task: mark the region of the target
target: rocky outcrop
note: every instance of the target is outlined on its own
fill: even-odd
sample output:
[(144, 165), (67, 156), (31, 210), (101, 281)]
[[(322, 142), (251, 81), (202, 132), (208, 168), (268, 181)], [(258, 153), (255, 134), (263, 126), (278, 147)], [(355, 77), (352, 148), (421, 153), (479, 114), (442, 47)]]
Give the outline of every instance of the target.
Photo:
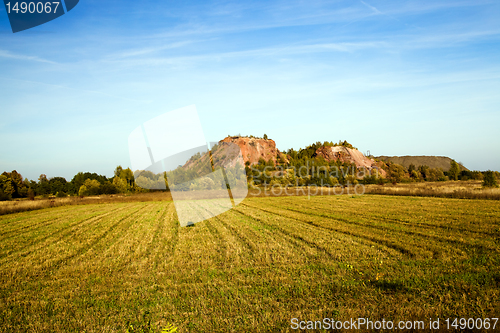
[(363, 155), (359, 150), (346, 147), (342, 146), (335, 146), (333, 147), (325, 146), (320, 148), (316, 152), (316, 156), (322, 157), (327, 161), (339, 161), (345, 163), (351, 163), (355, 164), (358, 169), (365, 169), (371, 171), (375, 169), (385, 178), (386, 173), (381, 167), (383, 163), (378, 162)]
[[(250, 165), (257, 164), (260, 159), (267, 161), (271, 160), (276, 164), (281, 155), (282, 160), (287, 160), (287, 156), (283, 154), (276, 148), (276, 144), (274, 140), (251, 137), (242, 137), (237, 136), (233, 137), (227, 137), (219, 142), (222, 143), (230, 143), (238, 145), (241, 151), (243, 159), (243, 163), (250, 162)], [(382, 176), (385, 176), (385, 171), (381, 169), (383, 162), (378, 162), (363, 155), (359, 150), (341, 146), (330, 147), (324, 146), (316, 150), (315, 156), (322, 157), (328, 161), (337, 161), (355, 164), (358, 169), (372, 170), (377, 169)]]
[(270, 139), (265, 139), (250, 137), (227, 137), (221, 141), (222, 143), (226, 142), (235, 144), (239, 146), (243, 157), (244, 163), (249, 161), (251, 165), (256, 164), (261, 158), (267, 161), (272, 160), (276, 164), (278, 157), (281, 153), (279, 151), (276, 147), (275, 141)]

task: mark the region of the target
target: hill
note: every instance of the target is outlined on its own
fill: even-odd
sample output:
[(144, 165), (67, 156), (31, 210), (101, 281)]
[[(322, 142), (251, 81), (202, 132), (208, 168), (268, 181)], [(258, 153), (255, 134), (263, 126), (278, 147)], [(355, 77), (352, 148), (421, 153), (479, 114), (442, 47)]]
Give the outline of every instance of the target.
[(359, 170), (363, 168), (369, 170), (376, 169), (380, 172), (383, 177), (385, 177), (386, 173), (382, 168), (382, 163), (378, 163), (373, 159), (367, 157), (362, 154), (358, 149), (341, 146), (335, 146), (331, 147), (327, 146), (323, 146), (316, 150), (315, 156), (322, 157), (328, 162), (333, 161), (338, 161), (350, 163), (354, 163)]
[(248, 162), (252, 165), (257, 164), (261, 158), (266, 161), (270, 160), (275, 164), (280, 160), (288, 163), (293, 159), (299, 159), (304, 157), (311, 158), (321, 157), (328, 162), (336, 162), (353, 164), (359, 169), (363, 169), (371, 170), (375, 168), (385, 177), (385, 171), (381, 169), (382, 163), (378, 163), (373, 159), (366, 157), (358, 150), (348, 143), (344, 141), (344, 145), (335, 145), (332, 143), (323, 144), (317, 143), (300, 150), (298, 156), (292, 156), (284, 152), (280, 152), (276, 147), (275, 140), (252, 137), (229, 136), (219, 142), (223, 144), (231, 143), (237, 145), (241, 150), (244, 164)]
[[(443, 156), (379, 156), (375, 158), (385, 162), (391, 162), (402, 165), (407, 168), (412, 164), (418, 167), (422, 165), (426, 165), (432, 168), (441, 168), (445, 171), (448, 171), (450, 168), (451, 158)], [(460, 165), (461, 170), (469, 170), (462, 165)]]
[(276, 148), (276, 144), (274, 140), (261, 138), (251, 137), (229, 136), (219, 142), (220, 143), (229, 143), (236, 144), (240, 148), (244, 162), (250, 162), (250, 164), (257, 164), (261, 158), (267, 161), (272, 160), (275, 164), (278, 158), (281, 154), (279, 150)]
[[(215, 165), (226, 165), (230, 164), (233, 168), (235, 163), (253, 165), (258, 164), (260, 160), (268, 161), (272, 161), (272, 164), (285, 163), (295, 164), (294, 161), (303, 161), (308, 159), (321, 158), (328, 162), (354, 165), (358, 169), (372, 170), (377, 169), (384, 178), (385, 176), (384, 163), (391, 162), (402, 165), (407, 168), (412, 164), (418, 167), (425, 164), (431, 168), (442, 168), (445, 172), (450, 169), (451, 158), (442, 156), (388, 156), (368, 157), (347, 142), (336, 144), (327, 142), (323, 143), (318, 142), (298, 151), (291, 150), (282, 152), (276, 148), (276, 141), (265, 138), (234, 136), (229, 136), (218, 142), (219, 146), (225, 149), (218, 149), (213, 152), (213, 161)], [(209, 163), (208, 155), (191, 159), (185, 166), (189, 168), (198, 167), (200, 163), (204, 164)], [(241, 155), (238, 159), (239, 152), (232, 152), (231, 144), (240, 148)], [(461, 170), (469, 170), (461, 164)]]

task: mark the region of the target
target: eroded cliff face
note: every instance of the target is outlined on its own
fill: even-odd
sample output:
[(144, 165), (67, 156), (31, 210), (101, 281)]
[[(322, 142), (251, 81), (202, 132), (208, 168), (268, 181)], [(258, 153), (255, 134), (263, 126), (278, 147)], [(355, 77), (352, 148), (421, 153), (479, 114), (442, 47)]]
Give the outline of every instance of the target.
[(272, 160), (275, 164), (280, 153), (276, 146), (275, 141), (270, 139), (265, 139), (245, 137), (227, 137), (220, 142), (234, 143), (240, 147), (243, 159), (245, 164), (248, 160), (251, 165), (258, 163), (259, 159), (263, 159), (266, 161)]
[[(224, 143), (232, 143), (238, 145), (242, 153), (243, 163), (250, 162), (251, 165), (256, 164), (261, 158), (267, 161), (271, 160), (276, 164), (280, 155), (284, 161), (288, 158), (276, 148), (276, 144), (274, 140), (257, 138), (243, 137), (227, 137), (219, 142)], [(365, 169), (370, 171), (377, 170), (382, 177), (386, 177), (386, 172), (381, 168), (384, 162), (378, 162), (365, 156), (358, 150), (349, 148), (342, 146), (336, 146), (334, 147), (322, 147), (317, 150), (315, 155), (323, 157), (327, 161), (337, 161), (350, 163), (354, 163), (358, 169)]]
[(370, 171), (376, 169), (384, 177), (386, 176), (386, 172), (380, 167), (384, 164), (364, 156), (359, 150), (345, 147), (341, 146), (336, 146), (334, 147), (323, 147), (319, 148), (316, 152), (316, 156), (320, 156), (329, 161), (337, 161), (350, 163), (354, 163), (358, 169), (364, 168)]

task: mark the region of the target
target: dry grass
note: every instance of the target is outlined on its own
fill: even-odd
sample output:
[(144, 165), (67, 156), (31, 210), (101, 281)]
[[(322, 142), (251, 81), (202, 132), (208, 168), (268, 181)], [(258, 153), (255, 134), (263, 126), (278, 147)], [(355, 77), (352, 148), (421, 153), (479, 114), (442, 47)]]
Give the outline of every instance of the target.
[(385, 195), (408, 196), (433, 197), (468, 199), (479, 199), (500, 200), (500, 188), (483, 188), (480, 181), (448, 181), (444, 182), (425, 182), (405, 183), (377, 185), (362, 185), (342, 187), (341, 186), (333, 187), (291, 187), (287, 188), (283, 187), (272, 186), (254, 188), (250, 190), (248, 197), (268, 197), (291, 196), (342, 195), (378, 194)]
[(428, 182), (395, 184), (397, 185), (385, 184), (384, 186), (376, 185), (366, 185), (366, 194), (374, 194), (393, 195), (408, 196), (437, 197), (467, 199), (479, 199), (500, 200), (500, 188), (483, 188), (480, 181), (449, 181), (445, 182)]
[(82, 198), (73, 196), (60, 198), (53, 197), (47, 198), (37, 198), (34, 200), (24, 199), (9, 201), (4, 201), (0, 202), (0, 215), (36, 210), (40, 209), (64, 206), (69, 205), (80, 205), (91, 204), (110, 203), (133, 202), (160, 201), (171, 201), (172, 199), (169, 192), (150, 192), (148, 193), (139, 193), (131, 195), (106, 195), (82, 197)]
[(346, 320), (359, 317), (398, 320), (456, 317), (475, 318), (498, 317), (500, 305), (500, 207), (494, 201), (365, 195), (355, 196), (248, 198), (237, 208), (188, 228), (180, 228), (173, 204), (167, 201), (65, 206), (7, 215), (0, 218), (0, 332), (158, 332), (170, 322), (179, 328), (179, 332), (208, 332), (289, 331), (291, 318), (318, 320), (327, 317)]

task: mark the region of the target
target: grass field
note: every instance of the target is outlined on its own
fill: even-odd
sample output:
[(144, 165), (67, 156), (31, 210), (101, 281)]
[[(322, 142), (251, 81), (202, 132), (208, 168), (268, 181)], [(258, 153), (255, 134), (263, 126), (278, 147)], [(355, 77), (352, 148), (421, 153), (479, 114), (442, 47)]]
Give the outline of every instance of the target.
[(235, 209), (191, 227), (180, 229), (173, 202), (130, 202), (64, 206), (0, 216), (0, 332), (159, 332), (169, 323), (177, 326), (179, 332), (240, 332), (289, 331), (292, 317), (302, 320), (341, 319), (364, 317), (374, 320), (403, 320), (456, 317), (477, 318), (498, 317), (500, 312), (500, 206), (497, 201), (372, 195), (356, 196), (288, 197), (248, 198)]

